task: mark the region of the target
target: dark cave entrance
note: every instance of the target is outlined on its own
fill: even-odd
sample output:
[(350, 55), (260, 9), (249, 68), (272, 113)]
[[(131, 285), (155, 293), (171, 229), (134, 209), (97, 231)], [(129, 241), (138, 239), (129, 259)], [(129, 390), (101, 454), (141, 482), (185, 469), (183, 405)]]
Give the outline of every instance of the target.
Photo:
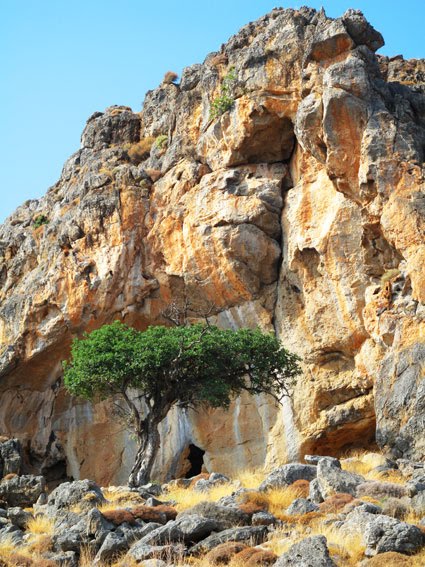
[(186, 460), (190, 462), (190, 468), (185, 475), (186, 479), (196, 476), (201, 473), (204, 463), (204, 457), (205, 451), (193, 444), (190, 444), (188, 448), (189, 449), (189, 453)]

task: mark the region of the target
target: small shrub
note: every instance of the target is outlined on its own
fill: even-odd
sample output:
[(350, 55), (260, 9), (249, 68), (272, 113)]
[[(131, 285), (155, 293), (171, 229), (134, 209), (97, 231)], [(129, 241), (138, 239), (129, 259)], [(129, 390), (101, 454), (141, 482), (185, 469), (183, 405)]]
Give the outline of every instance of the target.
[(299, 498), (307, 498), (309, 495), (310, 486), (310, 482), (306, 480), (300, 479), (291, 484), (290, 487), (295, 490), (300, 494)]
[(383, 514), (399, 519), (402, 519), (408, 515), (410, 509), (409, 500), (405, 501), (393, 497), (391, 497), (384, 500), (381, 505)]
[(206, 554), (204, 558), (207, 564), (213, 565), (228, 564), (233, 557), (248, 547), (248, 546), (240, 542), (228, 542), (219, 545)]
[(172, 71), (167, 71), (164, 76), (162, 83), (165, 84), (170, 84), (175, 83), (175, 82), (178, 78), (178, 74)]
[(232, 95), (232, 90), (233, 84), (236, 80), (236, 76), (234, 67), (232, 67), (227, 75), (223, 79), (220, 89), (220, 95), (212, 101), (211, 106), (210, 116), (210, 120), (214, 120), (226, 112), (232, 107), (234, 102), (234, 98)]
[(381, 285), (383, 285), (389, 281), (393, 280), (394, 279), (399, 276), (401, 272), (400, 271), (400, 270), (395, 268), (393, 269), (387, 270), (381, 277)]
[(26, 530), (32, 534), (43, 535), (47, 535), (51, 536), (54, 532), (54, 521), (46, 516), (37, 515), (29, 520), (26, 525)]
[(247, 514), (251, 516), (256, 513), (259, 512), (263, 511), (266, 509), (266, 505), (259, 505), (258, 503), (252, 502), (246, 502), (248, 503), (241, 504), (239, 507), (240, 510)]
[(39, 214), (33, 221), (33, 225), (36, 229), (40, 227), (49, 223), (49, 220), (47, 216), (43, 214)]
[(347, 504), (351, 503), (354, 499), (352, 495), (345, 493), (337, 493), (327, 499), (319, 505), (320, 512), (325, 513), (336, 513), (343, 509)]
[(162, 150), (166, 149), (168, 142), (168, 136), (166, 135), (159, 135), (155, 140), (154, 146), (159, 149)]
[(135, 518), (132, 512), (125, 509), (117, 509), (113, 510), (103, 511), (102, 513), (104, 517), (115, 525), (118, 526), (125, 522), (131, 525), (135, 525)]
[(371, 481), (360, 484), (357, 488), (357, 497), (369, 496), (380, 499), (381, 498), (393, 497), (394, 498), (401, 498), (408, 495), (407, 487), (395, 483), (374, 481)]
[(263, 550), (258, 550), (257, 548), (257, 553), (255, 553), (242, 564), (248, 567), (258, 567), (275, 565), (276, 560), (279, 557), (272, 552)]
[(146, 137), (137, 142), (137, 143), (125, 145), (124, 147), (131, 161), (137, 165), (139, 162), (143, 161), (149, 157), (152, 147), (155, 141), (155, 137)]
[(132, 508), (131, 512), (135, 518), (139, 519), (145, 522), (165, 523), (170, 520), (175, 520), (177, 513), (176, 509), (170, 506), (165, 505), (161, 505), (154, 507), (141, 505)]

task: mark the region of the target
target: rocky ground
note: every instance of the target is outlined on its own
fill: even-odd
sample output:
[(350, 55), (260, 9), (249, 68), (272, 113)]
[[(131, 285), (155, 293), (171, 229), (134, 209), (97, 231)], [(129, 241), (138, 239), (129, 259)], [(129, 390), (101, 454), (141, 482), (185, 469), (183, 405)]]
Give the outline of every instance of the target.
[(425, 464), (405, 460), (392, 461), (377, 453), (363, 453), (339, 460), (333, 457), (307, 456), (305, 464), (293, 463), (278, 467), (268, 474), (248, 472), (233, 480), (219, 473), (205, 473), (189, 479), (178, 479), (162, 485), (154, 483), (135, 489), (124, 486), (102, 488), (90, 480), (66, 482), (49, 491), (42, 476), (20, 475), (22, 461), (19, 443), (12, 439), (0, 444), (0, 472), (3, 477), (0, 483), (0, 565), (32, 567), (111, 565), (118, 567), (141, 565), (148, 567), (205, 565), (258, 566), (263, 565), (316, 567), (400, 565), (425, 566)]

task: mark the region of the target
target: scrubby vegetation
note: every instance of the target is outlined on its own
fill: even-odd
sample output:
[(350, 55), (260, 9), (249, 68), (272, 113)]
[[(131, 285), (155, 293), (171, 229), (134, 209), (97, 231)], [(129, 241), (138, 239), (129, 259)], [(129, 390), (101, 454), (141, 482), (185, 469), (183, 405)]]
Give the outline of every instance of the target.
[(40, 214), (34, 218), (33, 223), (34, 228), (38, 228), (49, 223), (49, 220), (47, 216), (43, 214)]
[(210, 119), (214, 120), (229, 110), (233, 106), (234, 102), (234, 98), (232, 94), (234, 84), (236, 80), (236, 76), (235, 69), (232, 67), (223, 79), (220, 88), (220, 92), (219, 96), (214, 99), (211, 104), (210, 115)]

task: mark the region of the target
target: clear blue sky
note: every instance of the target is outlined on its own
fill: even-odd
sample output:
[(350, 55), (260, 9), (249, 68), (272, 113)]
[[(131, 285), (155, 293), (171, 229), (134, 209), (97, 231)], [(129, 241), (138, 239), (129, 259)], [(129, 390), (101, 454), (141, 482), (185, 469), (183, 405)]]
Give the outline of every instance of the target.
[[(26, 199), (39, 197), (58, 179), (64, 160), (79, 147), (80, 134), (89, 115), (113, 104), (127, 105), (139, 112), (146, 90), (157, 87), (167, 69), (180, 73), (183, 67), (203, 60), (209, 51), (214, 51), (243, 25), (259, 17), (279, 4), (278, 0), (1, 0), (0, 29), (0, 222)], [(338, 17), (349, 7), (361, 9), (369, 20), (384, 36), (387, 45), (379, 52), (389, 55), (402, 54), (406, 57), (425, 57), (424, 44), (425, 0), (305, 0), (301, 2), (282, 2), (284, 7), (307, 5), (317, 8), (324, 6), (329, 17)]]

